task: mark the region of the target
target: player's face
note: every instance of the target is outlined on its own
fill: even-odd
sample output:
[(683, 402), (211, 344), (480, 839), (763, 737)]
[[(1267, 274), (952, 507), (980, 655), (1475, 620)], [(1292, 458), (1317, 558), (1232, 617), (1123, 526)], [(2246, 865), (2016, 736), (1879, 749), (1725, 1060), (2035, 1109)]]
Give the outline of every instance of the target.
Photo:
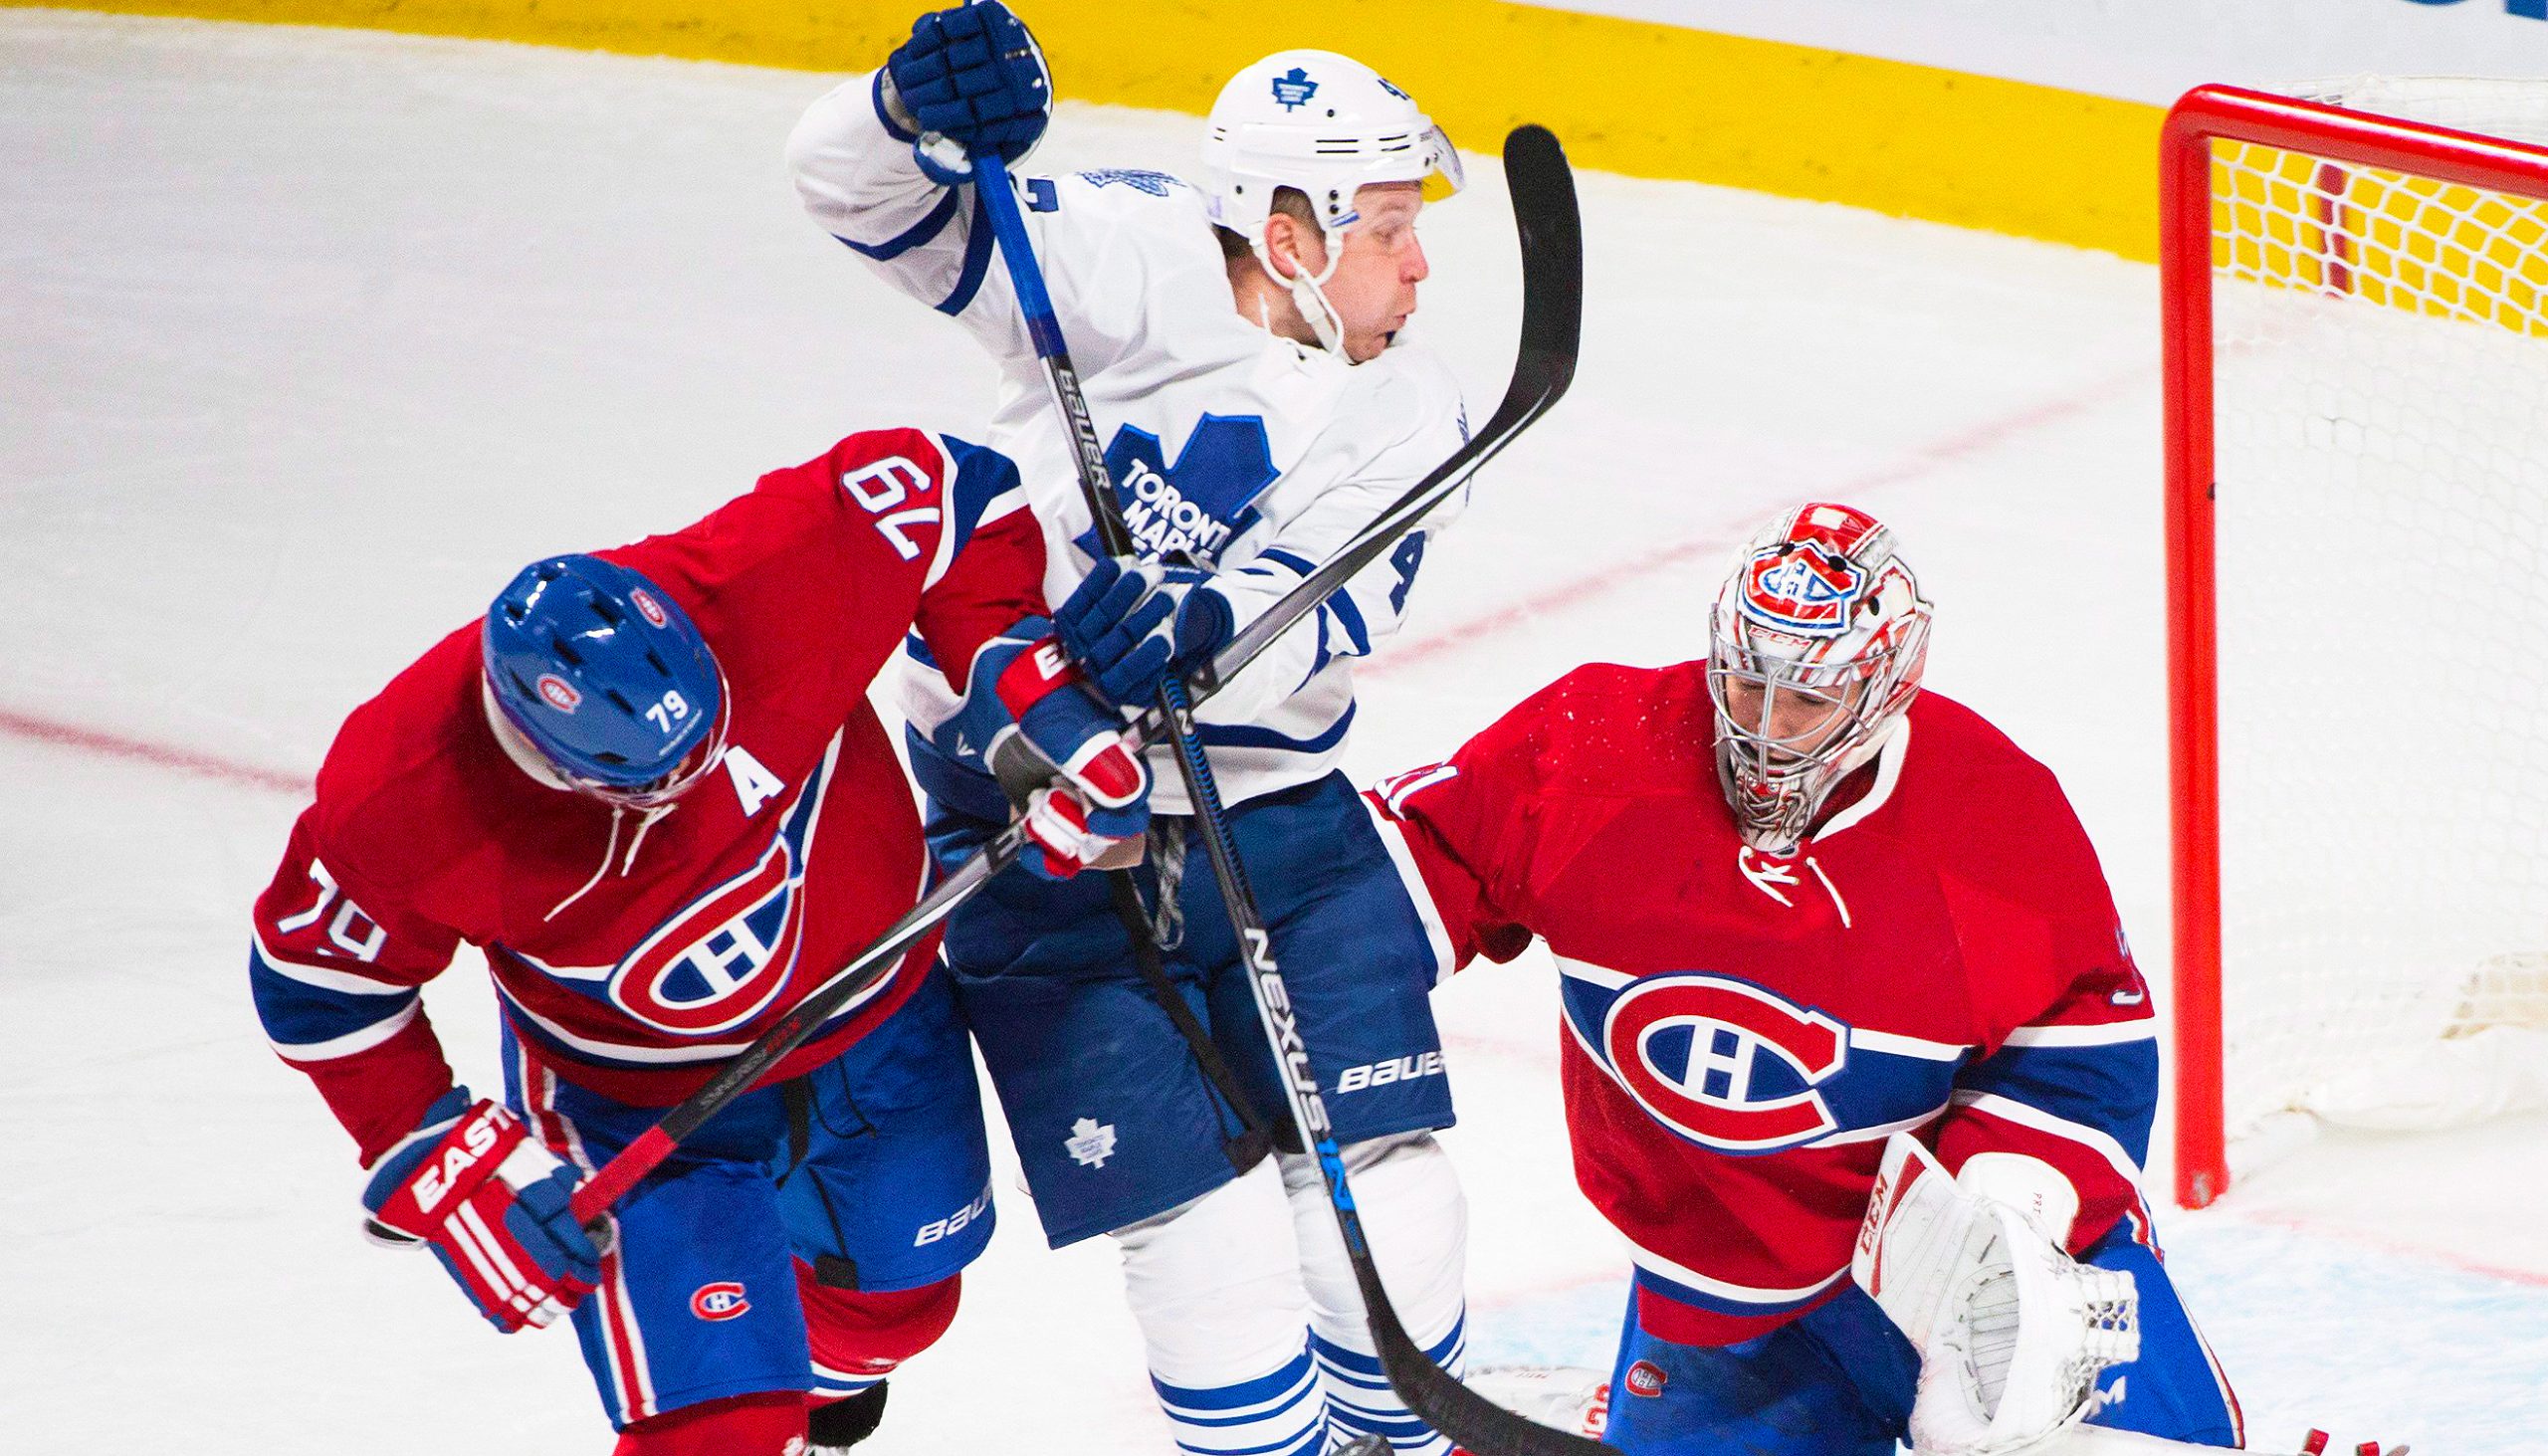
[(1419, 182), (1366, 184), (1355, 196), (1361, 219), (1344, 234), (1342, 255), (1324, 291), (1343, 323), (1346, 356), (1358, 363), (1380, 356), (1416, 309), (1416, 288), (1430, 273), (1416, 230), (1417, 217), (1424, 204)]
[(1803, 759), (1817, 752), (1850, 724), (1857, 695), (1863, 691), (1863, 683), (1830, 690), (1807, 689), (1790, 684), (1771, 685), (1751, 676), (1729, 673), (1720, 682), (1723, 709), (1734, 726), (1744, 732), (1775, 744), (1770, 753), (1776, 758)]

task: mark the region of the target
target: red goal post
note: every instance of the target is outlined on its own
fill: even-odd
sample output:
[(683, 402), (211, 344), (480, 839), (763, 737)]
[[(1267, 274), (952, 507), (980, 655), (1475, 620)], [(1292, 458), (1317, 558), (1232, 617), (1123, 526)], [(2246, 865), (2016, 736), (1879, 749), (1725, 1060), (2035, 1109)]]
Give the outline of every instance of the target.
[[(2445, 891), (2401, 889), (2395, 908), (2370, 908), (2371, 890), (2408, 877), (2374, 869), (2357, 884), (2326, 868), (2344, 854), (2376, 861), (2401, 843), (2497, 844), (2496, 828), (2443, 827), (2427, 793), (2412, 783), (2384, 810), (2381, 773), (2412, 777), (2420, 764), (2387, 756), (2374, 729), (2321, 765), (2323, 816), (2302, 797), (2239, 793), (2231, 817), (2244, 867), (2289, 871), (2281, 888), (2224, 890), (2224, 682), (2250, 724), (2288, 710), (2284, 728), (2252, 727), (2247, 759), (2305, 758), (2321, 733), (2386, 721), (2385, 691), (2415, 695), (2423, 665), (2416, 653), (2364, 646), (2346, 611), (2379, 625), (2419, 609), (2383, 572), (2416, 568), (2415, 543), (2384, 538), (2417, 519), (2505, 501), (2509, 560), (2548, 573), (2538, 542), (2548, 497), (2523, 462), (2548, 442), (2517, 434), (2519, 401), (2495, 407), (2506, 423), (2444, 411), (2422, 440), (2415, 401), (2461, 370), (2490, 376), (2548, 360), (2547, 149), (2489, 135), (2255, 91), (2207, 85), (2184, 96), (2163, 125), (2161, 187), (2172, 817), (2177, 1195), (2189, 1207), (2211, 1203), (2230, 1180), (2230, 1146), (2260, 1118), (2306, 1107), (2301, 1085), (2360, 1067), (2370, 1037), (2459, 1037), (2485, 1019), (2464, 1006), (2428, 1013), (2448, 973), (2415, 961), (2418, 914), (2454, 931), (2469, 915), (2449, 909)], [(2369, 501), (2349, 546), (2308, 540), (2266, 569), (2294, 572), (2279, 594), (2316, 593), (2329, 608), (2325, 642), (2242, 626), (2253, 614), (2222, 597), (2219, 506), (2232, 499), (2254, 520), (2236, 527), (2249, 544), (2356, 508), (2349, 494), (2396, 496), (2429, 480), (2433, 499)], [(2276, 653), (2348, 664), (2350, 700), (2295, 710), (2251, 668)], [(2548, 779), (2548, 738), (2511, 726), (2482, 739), (2480, 769), (2516, 775), (2523, 799)], [(2536, 977), (2548, 925), (2535, 933), (2493, 927), (2484, 948), (2433, 947), (2452, 965), (2516, 965)], [(2276, 316), (2241, 338), (2216, 337), (2230, 302)], [(2249, 451), (2255, 481), (2226, 478), (2217, 452), (2230, 433)], [(2224, 908), (2260, 918), (2225, 967)], [(2259, 411), (2224, 429), (2223, 372)], [(2285, 932), (2300, 947), (2264, 971), (2250, 949)], [(2264, 634), (2224, 670), (2223, 624)], [(2538, 904), (2519, 887), (2481, 892), (2526, 919)], [(2231, 568), (2232, 591), (2248, 590), (2260, 570), (2253, 555)], [(2238, 1085), (2266, 1063), (2288, 1088)], [(2412, 724), (2388, 724), (2407, 755), (2416, 753)], [(2515, 830), (2500, 858), (2515, 859), (2528, 829)], [(2291, 823), (2238, 823), (2240, 810)], [(2515, 797), (2498, 785), (2468, 799)], [(2525, 872), (2548, 883), (2548, 857)], [(2548, 416), (2548, 390), (2529, 397)], [(2445, 708), (2459, 688), (2435, 690)]]

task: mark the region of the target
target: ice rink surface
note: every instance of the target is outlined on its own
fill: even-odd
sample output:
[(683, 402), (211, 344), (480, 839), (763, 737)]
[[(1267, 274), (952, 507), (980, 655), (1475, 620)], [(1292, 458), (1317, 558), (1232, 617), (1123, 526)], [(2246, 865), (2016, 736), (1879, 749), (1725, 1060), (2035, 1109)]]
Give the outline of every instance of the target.
[[(245, 994), (245, 914), (340, 717), (532, 557), (672, 527), (855, 428), (913, 422), (964, 432), (984, 415), (992, 370), (954, 325), (888, 291), (801, 217), (781, 171), (780, 140), (827, 78), (478, 44), (0, 11), (0, 1449), (149, 1446), (210, 1456), (602, 1451), (608, 1438), (567, 1336), (492, 1337), (430, 1267), (358, 1240), (350, 1148), (307, 1084), (268, 1053)], [(1372, 663), (1350, 768), (1363, 779), (1438, 757), (1516, 699), (1584, 659), (1662, 663), (1704, 651), (1701, 608), (1728, 549), (1773, 509), (1813, 495), (1861, 502), (1897, 525), (1941, 612), (1931, 686), (1982, 709), (2062, 775), (2099, 846), (2146, 966), (2163, 975), (2166, 948), (2155, 274), (2103, 256), (1692, 185), (1585, 176), (1589, 325), (1575, 393), (1483, 479), (1469, 515), (1431, 557), (1409, 632)], [(2161, 1232), (2263, 1449), (2290, 1449), (2309, 1423), (2446, 1456), (2540, 1451), (2548, 1435), (2548, 1119), (2441, 1138), (2328, 1140)], [(1473, 1201), (1473, 1360), (1607, 1364), (1625, 1264), (1566, 1170), (1549, 967), (1532, 959), (1462, 976), (1439, 995), (1463, 1125), (1449, 1137)], [(901, 1374), (877, 1453), (1166, 1451), (1104, 1241), (1050, 1254), (1004, 1167), (1001, 1224), (951, 1337)], [(1480, 409), (1501, 390), (1517, 304), (1509, 219), (1491, 161), (1473, 154), (1474, 188), (1425, 220), (1434, 271), (1414, 332), (1455, 361)], [(1194, 119), (1068, 104), (1031, 168), (1187, 164)], [(428, 999), (465, 1077), (495, 1088), (491, 997), (468, 959)]]

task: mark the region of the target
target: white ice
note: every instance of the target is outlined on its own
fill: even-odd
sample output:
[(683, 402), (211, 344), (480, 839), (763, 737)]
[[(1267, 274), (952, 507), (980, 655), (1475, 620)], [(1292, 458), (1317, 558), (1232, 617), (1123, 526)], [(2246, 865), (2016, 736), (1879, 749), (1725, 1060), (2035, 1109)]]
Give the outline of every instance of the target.
[[(429, 1266), (360, 1243), (348, 1146), (308, 1086), (266, 1051), (243, 984), (244, 916), (340, 717), (529, 558), (674, 525), (857, 427), (979, 422), (991, 371), (950, 323), (887, 291), (801, 218), (780, 169), (779, 141), (824, 77), (461, 43), (9, 10), (0, 18), (0, 1447), (248, 1453), (599, 1452), (608, 1441), (569, 1337), (492, 1337)], [(2155, 281), (2151, 270), (2106, 257), (1704, 187), (1585, 176), (1590, 320), (1576, 392), (1482, 482), (1471, 514), (1432, 558), (1410, 633), (1374, 663), (1351, 768), (1364, 778), (1435, 758), (1509, 703), (1583, 659), (1665, 662), (1701, 651), (1700, 607), (1723, 552), (1772, 508), (1814, 494), (1861, 501), (1899, 525), (1943, 613), (1932, 684), (1983, 709), (2061, 773), (2097, 841), (2147, 964), (2166, 951)], [(2315, 1424), (2448, 1456), (2539, 1450), (2548, 1416), (2548, 1120), (2442, 1139), (2328, 1141), (2204, 1212), (2165, 1219), (2176, 1270), (2268, 1450)], [(1532, 962), (1465, 975), (1440, 995), (1463, 1124), (1451, 1137), (1475, 1203), (1475, 1358), (1606, 1364), (1624, 1266), (1566, 1170), (1548, 967)], [(878, 1453), (1167, 1451), (1103, 1242), (1050, 1254), (1004, 1171), (1001, 1226), (951, 1338), (900, 1375)], [(1510, 222), (1484, 156), (1474, 191), (1430, 216), (1422, 333), (1450, 353), (1482, 406), (1501, 386), (1516, 308)], [(1192, 118), (1067, 105), (1039, 162), (1183, 165)], [(466, 964), (430, 997), (465, 1076), (494, 1087), (490, 997)]]

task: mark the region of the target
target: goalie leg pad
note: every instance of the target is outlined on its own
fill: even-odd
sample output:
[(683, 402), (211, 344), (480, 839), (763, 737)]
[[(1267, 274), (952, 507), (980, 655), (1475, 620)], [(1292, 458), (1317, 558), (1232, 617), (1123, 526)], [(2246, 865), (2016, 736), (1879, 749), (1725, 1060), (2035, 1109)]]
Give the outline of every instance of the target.
[(2098, 1377), (2098, 1396), (2085, 1424), (2101, 1428), (2135, 1432), (2196, 1445), (2233, 1448), (2244, 1443), (2242, 1419), (2235, 1395), (2185, 1308), (2157, 1251), (2135, 1236), (2140, 1231), (2127, 1219), (2084, 1253), (2082, 1262), (2131, 1275), (2139, 1295), (2140, 1349), (2136, 1358), (2110, 1367)]

